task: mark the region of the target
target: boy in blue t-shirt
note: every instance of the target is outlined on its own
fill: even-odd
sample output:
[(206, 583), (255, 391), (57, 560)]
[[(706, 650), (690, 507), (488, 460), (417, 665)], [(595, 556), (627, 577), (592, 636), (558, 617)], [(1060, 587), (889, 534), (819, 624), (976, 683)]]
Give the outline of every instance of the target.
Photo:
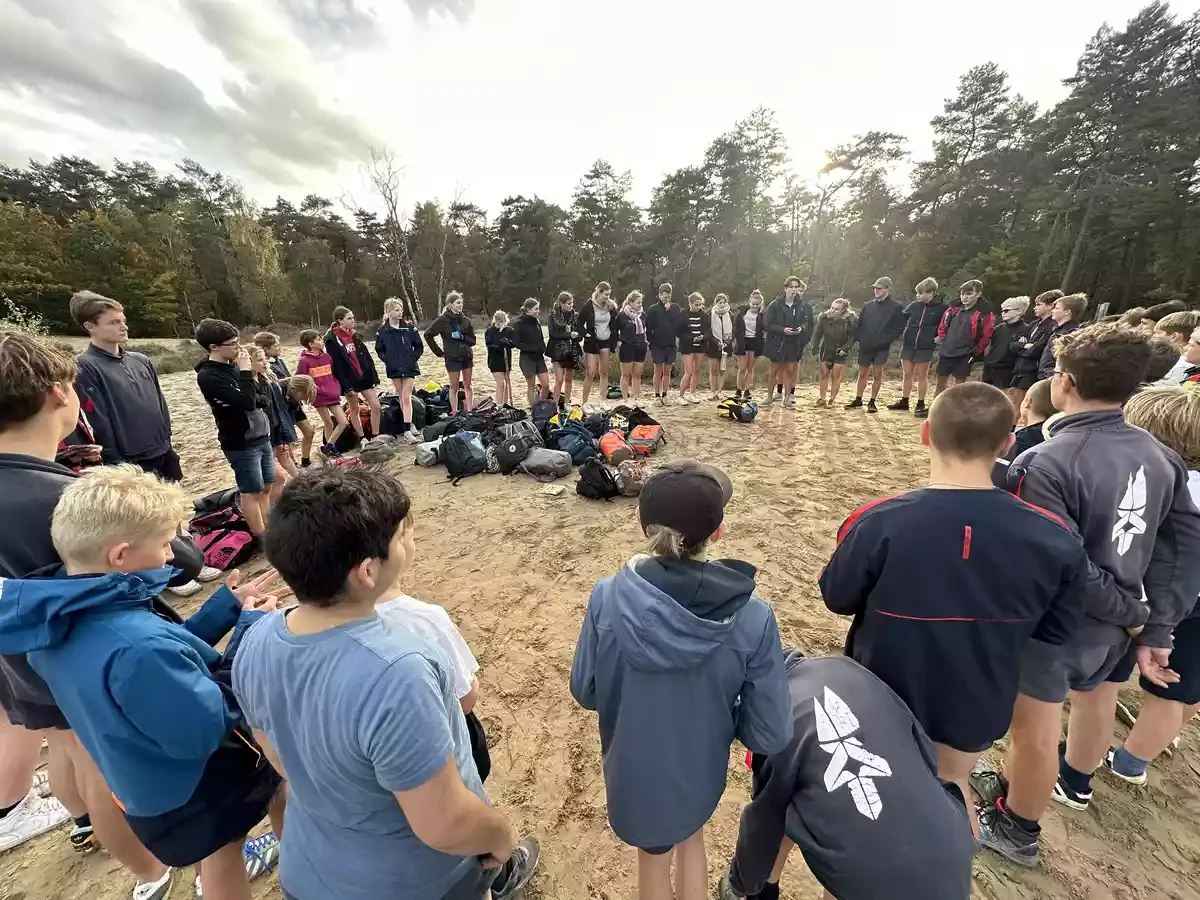
[(375, 605), (416, 558), (409, 495), (389, 473), (324, 468), (309, 470), (288, 483), (273, 509), (265, 546), (267, 556), (294, 592), (300, 606), (262, 621), (246, 634), (234, 664), (233, 687), (260, 744), (289, 780), (287, 839), (280, 870), (285, 896), (298, 900), (480, 900), (488, 894), (506, 900), (528, 883), (539, 859), (536, 840), (517, 844), (505, 815), (491, 806), (476, 769), (451, 660), (419, 631), (378, 615)]

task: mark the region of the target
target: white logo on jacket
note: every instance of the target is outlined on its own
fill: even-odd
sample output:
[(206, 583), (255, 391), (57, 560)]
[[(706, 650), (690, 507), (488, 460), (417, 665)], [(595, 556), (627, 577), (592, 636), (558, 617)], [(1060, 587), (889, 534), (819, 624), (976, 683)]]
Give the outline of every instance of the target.
[[(883, 805), (873, 779), (892, 776), (890, 766), (886, 760), (864, 749), (860, 740), (852, 735), (861, 727), (857, 717), (842, 699), (826, 686), (824, 690), (825, 705), (814, 697), (814, 708), (818, 738), (821, 748), (832, 756), (824, 775), (825, 786), (830, 793), (847, 783), (857, 809), (863, 815), (874, 820), (879, 818)], [(845, 768), (852, 759), (862, 765), (856, 774)]]
[(1117, 505), (1117, 520), (1113, 528), (1111, 540), (1117, 544), (1117, 554), (1123, 556), (1130, 548), (1134, 537), (1146, 533), (1147, 525), (1144, 517), (1147, 503), (1147, 486), (1143, 465), (1136, 473), (1129, 476), (1125, 493)]

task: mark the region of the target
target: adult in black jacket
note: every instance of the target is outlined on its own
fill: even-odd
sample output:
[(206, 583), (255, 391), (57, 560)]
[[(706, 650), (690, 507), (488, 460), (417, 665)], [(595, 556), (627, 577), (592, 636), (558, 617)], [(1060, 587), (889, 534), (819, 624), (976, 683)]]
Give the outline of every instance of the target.
[(749, 897), (778, 900), (780, 876), (791, 848), (798, 845), (814, 877), (838, 900), (870, 900), (890, 896), (942, 900), (967, 900), (971, 890), (971, 863), (975, 848), (962, 791), (938, 780), (936, 749), (909, 709), (885, 683), (853, 660), (842, 656), (806, 658), (797, 650), (787, 653), (786, 668), (795, 734), (786, 750), (771, 756), (752, 756), (752, 801), (743, 809), (736, 852), (720, 890), (721, 900)]
[[(526, 380), (529, 405), (532, 410), (535, 400), (549, 398), (549, 378), (546, 363), (547, 344), (539, 317), (540, 303), (536, 298), (530, 298), (524, 301), (521, 315), (517, 318), (513, 328), (514, 339), (513, 344), (519, 352), (519, 367)], [(539, 384), (535, 390), (535, 381)]]
[(865, 304), (859, 314), (855, 340), (859, 347), (859, 371), (856, 398), (845, 405), (847, 409), (862, 408), (868, 377), (872, 380), (870, 400), (867, 404), (867, 413), (877, 412), (876, 400), (881, 386), (883, 369), (887, 361), (891, 344), (900, 337), (905, 328), (904, 308), (892, 296), (892, 280), (887, 277), (879, 277), (873, 285), (873, 299)]
[(1054, 346), (1058, 339), (1081, 328), (1081, 320), (1086, 309), (1087, 299), (1082, 293), (1057, 298), (1051, 317), (1056, 326), (1046, 343), (1039, 361), (1038, 372), (1039, 379), (1051, 378), (1055, 370)]
[[(473, 355), (476, 338), (471, 321), (464, 313), (464, 299), (458, 291), (452, 291), (447, 294), (441, 315), (432, 322), (423, 334), (432, 352), (438, 357), (444, 359), (450, 382), (450, 402), (452, 415), (458, 413), (458, 395), (460, 382), (465, 393), (466, 409), (473, 408), (472, 376)], [(440, 337), (442, 344), (437, 343)]]
[(1020, 346), (1019, 339), (1029, 334), (1030, 326), (1023, 320), (1030, 304), (1029, 297), (1017, 297), (1006, 300), (1001, 304), (1000, 321), (994, 329), (989, 347), (984, 357), (983, 381), (1006, 391), (1011, 383)]
[(945, 310), (945, 304), (937, 298), (938, 282), (931, 277), (924, 279), (915, 286), (916, 298), (904, 308), (905, 326), (902, 337), (901, 357), (903, 378), (901, 398), (886, 407), (893, 411), (908, 411), (911, 393), (915, 381), (918, 397), (914, 412), (915, 418), (924, 418), (928, 415), (925, 401), (927, 393), (929, 368), (935, 352), (938, 328)]
[(617, 316), (617, 325), (619, 340), (620, 385), (623, 399), (627, 402), (631, 400), (636, 404), (640, 402), (642, 374), (647, 353), (647, 332), (643, 307), (643, 293), (635, 290), (628, 294)]
[(579, 334), (578, 317), (574, 310), (574, 298), (571, 293), (564, 291), (559, 294), (549, 314), (549, 331), (548, 354), (554, 366), (555, 379), (554, 392), (558, 399), (559, 405), (564, 407), (570, 405), (577, 359), (580, 353), (578, 344)]
[(1064, 295), (1062, 291), (1052, 289), (1037, 296), (1033, 304), (1034, 318), (1028, 334), (1017, 339), (1018, 346), (1013, 375), (1008, 392), (1015, 409), (1019, 409), (1025, 394), (1039, 379), (1038, 371), (1041, 358), (1056, 324), (1052, 316), (1055, 302)]
[(781, 400), (789, 407), (795, 407), (794, 391), (798, 375), (798, 364), (813, 333), (813, 311), (805, 297), (806, 285), (793, 275), (786, 280), (783, 292), (768, 306), (764, 317), (766, 337), (764, 351), (772, 363), (767, 402), (774, 402), (774, 391), (778, 386)]
[(697, 404), (701, 401), (695, 394), (699, 387), (701, 362), (711, 339), (711, 317), (705, 306), (705, 298), (699, 292), (693, 292), (688, 299), (688, 310), (683, 314), (678, 335), (678, 348), (683, 363), (684, 373), (680, 380), (678, 405)]
[(208, 352), (208, 357), (196, 366), (198, 387), (214, 414), (221, 449), (231, 466), (241, 498), (241, 510), (254, 534), (263, 534), (269, 511), (269, 490), (275, 479), (275, 459), (270, 439), (269, 396), (257, 392), (249, 352), (239, 344), (237, 329), (230, 323), (213, 319), (204, 319), (196, 327), (195, 338)]
[(424, 348), (421, 334), (414, 323), (406, 316), (403, 301), (394, 297), (384, 301), (384, 320), (376, 336), (375, 352), (384, 364), (386, 376), (391, 380), (397, 393), (403, 421), (409, 426), (404, 439), (412, 443), (417, 432), (413, 424), (412, 395), (416, 378), (420, 377), (419, 360)]
[(370, 412), (370, 426), (372, 435), (378, 435), (380, 431), (381, 408), (376, 389), (380, 381), (374, 361), (365, 343), (355, 330), (356, 321), (354, 313), (344, 306), (338, 306), (333, 311), (334, 321), (324, 340), (325, 347), (332, 359), (333, 373), (338, 379), (347, 402), (347, 413), (350, 423), (360, 440), (365, 438), (359, 409), (360, 397), (367, 402)]
[(665, 282), (659, 287), (657, 303), (653, 304), (646, 310), (645, 323), (647, 338), (654, 369), (653, 378), (656, 406), (664, 406), (670, 387), (672, 368), (677, 356), (677, 339), (682, 324), (683, 312), (673, 301), (673, 286)]
[(498, 309), (493, 315), (492, 322), (485, 330), (485, 344), (488, 368), (496, 385), (495, 398), (497, 403), (502, 406), (512, 403), (511, 371), (512, 367), (512, 352), (515, 340), (515, 330), (510, 326), (508, 314)]
[(747, 305), (735, 312), (733, 319), (733, 352), (738, 361), (736, 398), (750, 399), (755, 383), (755, 361), (763, 352), (765, 345), (765, 324), (764, 299), (760, 290), (754, 289), (749, 296)]

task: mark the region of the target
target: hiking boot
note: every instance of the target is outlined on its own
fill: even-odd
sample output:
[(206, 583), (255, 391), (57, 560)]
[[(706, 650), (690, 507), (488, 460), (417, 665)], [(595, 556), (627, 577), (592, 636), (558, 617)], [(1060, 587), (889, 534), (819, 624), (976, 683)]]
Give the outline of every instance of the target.
[(863, 407), (863, 398), (860, 396), (851, 401), (845, 405), (845, 409), (858, 409)]
[(925, 419), (928, 415), (928, 410), (924, 403), (918, 402), (913, 412), (915, 418), (920, 419)]
[(1027, 868), (1036, 868), (1040, 862), (1040, 857), (1037, 834), (1029, 832), (1020, 826), (1004, 808), (1002, 802), (989, 806), (980, 806), (978, 816), (981, 845), (988, 848), (1010, 861)]
[(869, 413), (877, 413), (878, 411), (875, 399), (870, 399), (867, 404), (866, 411)]
[(1143, 772), (1139, 775), (1133, 775), (1122, 773), (1114, 767), (1115, 749), (1110, 749), (1107, 753), (1105, 759), (1105, 765), (1110, 774), (1129, 784), (1140, 786), (1146, 784), (1148, 779), (1147, 773)]
[(525, 838), (513, 851), (510, 858), (493, 884), (491, 894), (493, 900), (506, 900), (515, 896), (531, 881), (540, 860), (540, 847), (536, 838)]
[(1093, 795), (1092, 790), (1082, 794), (1075, 791), (1062, 779), (1061, 774), (1056, 782), (1052, 795), (1052, 799), (1061, 804), (1075, 810), (1084, 811), (1088, 809)]
[(886, 408), (890, 411), (908, 411), (910, 408), (909, 398), (903, 397), (898, 400), (890, 404)]
[(1002, 775), (997, 771), (985, 768), (977, 768), (968, 774), (968, 781), (970, 786), (979, 796), (983, 805), (990, 807), (995, 806), (997, 800), (1006, 797), (1008, 786)]

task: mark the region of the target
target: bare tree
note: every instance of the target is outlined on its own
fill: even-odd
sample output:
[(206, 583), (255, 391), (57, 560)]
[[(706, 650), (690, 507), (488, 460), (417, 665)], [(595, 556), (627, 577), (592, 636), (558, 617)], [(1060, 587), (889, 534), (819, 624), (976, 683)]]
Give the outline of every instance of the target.
[(397, 161), (395, 154), (391, 150), (370, 148), (370, 162), (362, 167), (372, 189), (385, 208), (384, 230), (387, 237), (388, 251), (398, 276), (400, 299), (405, 303), (407, 315), (415, 321), (424, 320), (424, 313), (408, 248), (408, 240), (411, 227), (407, 216), (402, 213), (401, 198), (401, 187), (403, 179), (403, 167)]

